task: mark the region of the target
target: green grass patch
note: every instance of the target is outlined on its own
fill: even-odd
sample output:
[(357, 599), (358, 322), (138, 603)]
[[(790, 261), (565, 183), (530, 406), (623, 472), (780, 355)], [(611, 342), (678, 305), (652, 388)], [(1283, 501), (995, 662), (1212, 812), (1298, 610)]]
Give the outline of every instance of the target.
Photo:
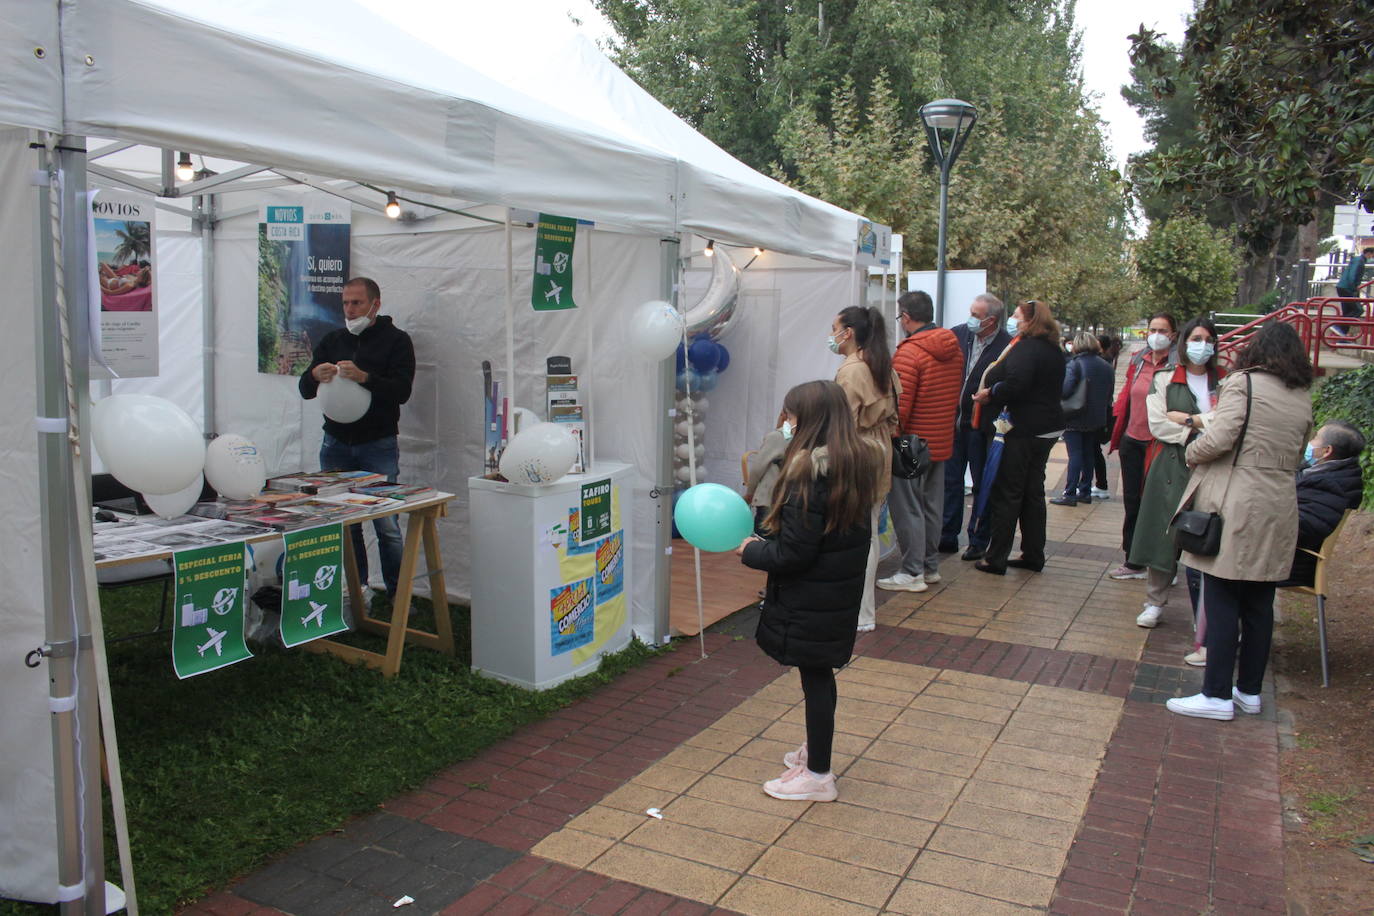
[[(262, 865), (265, 861), (421, 783), (444, 767), (471, 757), (526, 724), (542, 718), (658, 653), (638, 642), (603, 659), (598, 671), (541, 693), (510, 686), (470, 672), (468, 608), (450, 608), (459, 657), (411, 647), (396, 678), (306, 651), (254, 649), (255, 659), (185, 681), (177, 681), (170, 659), (170, 634), (111, 645), (108, 650), (136, 876), (142, 912), (164, 914)], [(105, 595), (108, 637), (149, 628), (162, 588), (150, 585)], [(0, 901), (3, 916), (52, 912), (55, 908)], [(107, 830), (107, 876), (116, 881), (119, 873), (112, 830)], [(432, 607), (418, 598), (412, 625), (432, 623)], [(350, 633), (347, 642), (381, 650), (383, 638)]]
[(1359, 791), (1349, 791), (1345, 792), (1325, 792), (1317, 793), (1307, 796), (1307, 805), (1310, 811), (1316, 816), (1330, 817), (1339, 813), (1345, 804), (1358, 796)]

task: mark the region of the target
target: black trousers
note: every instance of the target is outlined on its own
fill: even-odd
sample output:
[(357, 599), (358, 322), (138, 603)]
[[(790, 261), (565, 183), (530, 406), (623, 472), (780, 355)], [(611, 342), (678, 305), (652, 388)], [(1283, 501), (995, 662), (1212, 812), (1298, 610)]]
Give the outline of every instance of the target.
[[(1119, 445), (1122, 486), (1121, 495), (1125, 512), (1123, 526), (1122, 551), (1129, 554), (1141, 501), (1145, 476), (1145, 459), (1149, 440), (1138, 440), (1124, 434)], [(1132, 568), (1139, 568), (1127, 563)]]
[(1004, 442), (996, 478), (989, 499), (990, 537), (983, 563), (999, 570), (1006, 567), (1018, 522), (1020, 527), (1022, 556), (1032, 565), (1043, 566), (1045, 558), (1047, 508), (1045, 502), (1045, 471), (1048, 459), (1056, 440), (1036, 437), (1007, 437)]
[(805, 716), (807, 739), (807, 768), (814, 773), (822, 774), (830, 772), (837, 701), (837, 689), (834, 670), (828, 667), (798, 667), (805, 704)]
[(1253, 695), (1260, 693), (1272, 642), (1275, 583), (1226, 579), (1203, 573), (1202, 586), (1206, 612), (1206, 634), (1207, 657), (1202, 693), (1209, 697), (1229, 700), (1232, 696), (1232, 672), (1236, 670), (1234, 685), (1240, 692)]
[(1108, 486), (1106, 459), (1103, 450), (1103, 445), (1110, 441), (1111, 430), (1109, 426), (1106, 430), (1096, 430), (1096, 439), (1093, 451), (1095, 485), (1098, 489), (1107, 490)]

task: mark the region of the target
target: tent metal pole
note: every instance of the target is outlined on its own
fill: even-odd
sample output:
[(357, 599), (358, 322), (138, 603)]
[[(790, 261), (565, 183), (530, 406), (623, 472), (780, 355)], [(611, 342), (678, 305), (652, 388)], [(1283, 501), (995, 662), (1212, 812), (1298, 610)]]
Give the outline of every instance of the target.
[[(72, 528), (76, 510), (73, 455), (67, 439), (71, 421), (64, 358), (63, 330), (58, 309), (59, 284), (79, 305), (86, 300), (84, 142), (79, 138), (62, 137), (55, 150), (43, 149), (40, 162), (50, 184), (38, 190), (38, 246), (41, 268), (35, 319), (40, 341), (36, 356), (39, 421), (38, 466), (46, 630), (45, 654), (49, 667), (59, 865), (58, 878), (62, 914), (104, 914), (105, 896), (97, 682), (84, 581), (77, 576), (88, 560), (74, 554), (78, 532)], [(72, 346), (74, 382), (85, 385), (87, 379), (85, 346)], [(60, 235), (55, 239), (51, 184), (55, 178), (60, 189)], [(80, 340), (86, 308), (78, 307), (68, 329)]]
[(214, 229), (216, 218), (216, 202), (214, 194), (199, 194), (193, 200), (193, 222), (199, 228), (202, 248), (202, 336), (203, 433), (207, 442), (217, 436), (216, 413), (217, 396), (215, 378), (215, 327), (216, 323)]
[[(672, 519), (674, 483), (672, 462), (676, 376), (675, 354), (661, 362), (659, 369), (657, 424), (656, 482), (653, 489), (658, 495), (658, 520), (655, 536), (655, 555), (656, 559), (654, 645), (663, 645), (668, 641), (670, 630)], [(660, 240), (662, 297), (680, 309), (678, 283), (680, 240), (675, 237)]]

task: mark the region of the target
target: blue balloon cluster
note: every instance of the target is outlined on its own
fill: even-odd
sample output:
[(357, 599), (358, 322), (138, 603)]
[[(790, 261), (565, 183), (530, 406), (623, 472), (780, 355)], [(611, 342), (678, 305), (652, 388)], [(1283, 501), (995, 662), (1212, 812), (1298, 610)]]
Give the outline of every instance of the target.
[(692, 391), (711, 391), (715, 386), (718, 374), (726, 369), (731, 361), (729, 351), (722, 345), (706, 336), (700, 336), (691, 341), (686, 347), (679, 345), (676, 356), (677, 378), (677, 388), (683, 389), (689, 386)]

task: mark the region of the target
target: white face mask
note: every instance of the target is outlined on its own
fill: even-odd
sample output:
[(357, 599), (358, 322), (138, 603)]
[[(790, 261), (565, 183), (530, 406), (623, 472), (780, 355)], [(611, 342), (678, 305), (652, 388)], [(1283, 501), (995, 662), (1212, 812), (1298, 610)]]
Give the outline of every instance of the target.
[(354, 335), (359, 335), (371, 325), (373, 318), (366, 316), (362, 316), (357, 318), (347, 319), (345, 323), (348, 331)]
[(1147, 346), (1154, 351), (1161, 351), (1167, 349), (1170, 344), (1170, 340), (1167, 334), (1156, 331), (1150, 333), (1146, 339)]
[(1211, 358), (1214, 353), (1214, 347), (1209, 341), (1189, 341), (1186, 345), (1186, 351), (1189, 361), (1196, 365), (1203, 365)]
[(780, 429), (782, 435), (784, 439), (789, 441), (794, 437), (795, 430), (790, 420), (784, 420)]
[(1014, 336), (1018, 334), (1019, 328), (1019, 320), (1013, 316), (1007, 319), (1006, 324), (1006, 329), (1009, 334)]
[(967, 326), (971, 332), (978, 334), (982, 329), (984, 319), (981, 319), (971, 315), (967, 321)]

